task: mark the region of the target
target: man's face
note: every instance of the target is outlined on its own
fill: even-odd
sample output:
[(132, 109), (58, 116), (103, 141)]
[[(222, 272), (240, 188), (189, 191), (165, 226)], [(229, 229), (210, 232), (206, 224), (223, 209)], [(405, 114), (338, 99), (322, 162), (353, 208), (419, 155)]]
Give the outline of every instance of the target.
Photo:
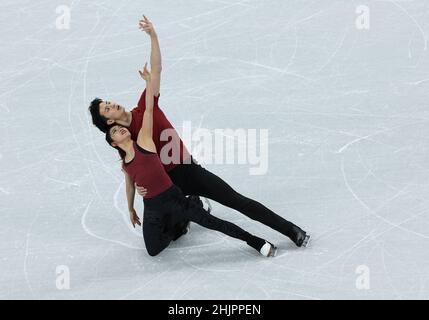
[(100, 103), (99, 107), (100, 115), (109, 120), (107, 122), (109, 125), (113, 123), (117, 120), (121, 119), (121, 118), (125, 112), (125, 109), (117, 103), (109, 101), (104, 101)]

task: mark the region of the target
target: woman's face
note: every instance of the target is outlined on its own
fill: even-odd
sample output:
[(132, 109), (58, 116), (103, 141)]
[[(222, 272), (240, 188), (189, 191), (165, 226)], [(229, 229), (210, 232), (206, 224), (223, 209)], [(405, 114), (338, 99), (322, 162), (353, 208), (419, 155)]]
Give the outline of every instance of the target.
[(117, 146), (122, 143), (128, 139), (130, 139), (131, 135), (127, 128), (119, 125), (116, 125), (111, 128), (110, 129), (110, 137), (111, 137), (113, 141), (112, 145), (115, 146)]

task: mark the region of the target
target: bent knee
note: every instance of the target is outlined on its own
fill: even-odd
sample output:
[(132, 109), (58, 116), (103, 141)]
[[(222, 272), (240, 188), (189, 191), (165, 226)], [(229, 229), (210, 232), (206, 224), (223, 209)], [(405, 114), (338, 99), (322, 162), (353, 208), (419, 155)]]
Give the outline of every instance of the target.
[(169, 238), (168, 241), (163, 242), (155, 245), (151, 245), (147, 246), (146, 244), (146, 249), (149, 255), (151, 256), (155, 256), (162, 252), (169, 244), (171, 241)]
[(153, 248), (147, 248), (147, 251), (150, 256), (157, 256), (162, 250), (163, 249)]

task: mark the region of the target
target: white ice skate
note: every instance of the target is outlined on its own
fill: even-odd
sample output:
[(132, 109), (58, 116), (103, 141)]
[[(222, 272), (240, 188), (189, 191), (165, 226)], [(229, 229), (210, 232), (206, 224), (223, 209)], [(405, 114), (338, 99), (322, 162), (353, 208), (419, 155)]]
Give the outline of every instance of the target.
[(263, 256), (268, 257), (275, 257), (277, 253), (277, 247), (270, 243), (266, 241), (265, 243), (260, 250), (260, 252)]

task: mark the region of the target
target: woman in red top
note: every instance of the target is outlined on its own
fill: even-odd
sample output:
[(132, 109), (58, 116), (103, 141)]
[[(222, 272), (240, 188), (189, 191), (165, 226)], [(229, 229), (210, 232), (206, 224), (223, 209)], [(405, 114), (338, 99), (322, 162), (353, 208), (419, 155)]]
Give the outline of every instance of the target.
[(145, 185), (149, 191), (144, 198), (143, 235), (147, 251), (151, 256), (155, 256), (168, 246), (171, 241), (176, 238), (176, 226), (188, 221), (192, 221), (210, 229), (218, 231), (235, 238), (242, 240), (265, 256), (274, 256), (277, 248), (268, 242), (247, 232), (234, 224), (215, 217), (202, 208), (197, 202), (185, 197), (181, 190), (173, 184), (170, 178), (164, 169), (156, 150), (155, 144), (152, 138), (153, 128), (153, 111), (154, 99), (150, 74), (145, 63), (144, 72), (139, 71), (141, 76), (146, 82), (146, 109), (143, 114), (143, 124), (137, 136), (137, 141), (132, 140), (130, 133), (127, 128), (119, 125), (113, 125), (106, 131), (106, 139), (109, 144), (120, 151), (123, 162), (123, 169), (136, 185)]

